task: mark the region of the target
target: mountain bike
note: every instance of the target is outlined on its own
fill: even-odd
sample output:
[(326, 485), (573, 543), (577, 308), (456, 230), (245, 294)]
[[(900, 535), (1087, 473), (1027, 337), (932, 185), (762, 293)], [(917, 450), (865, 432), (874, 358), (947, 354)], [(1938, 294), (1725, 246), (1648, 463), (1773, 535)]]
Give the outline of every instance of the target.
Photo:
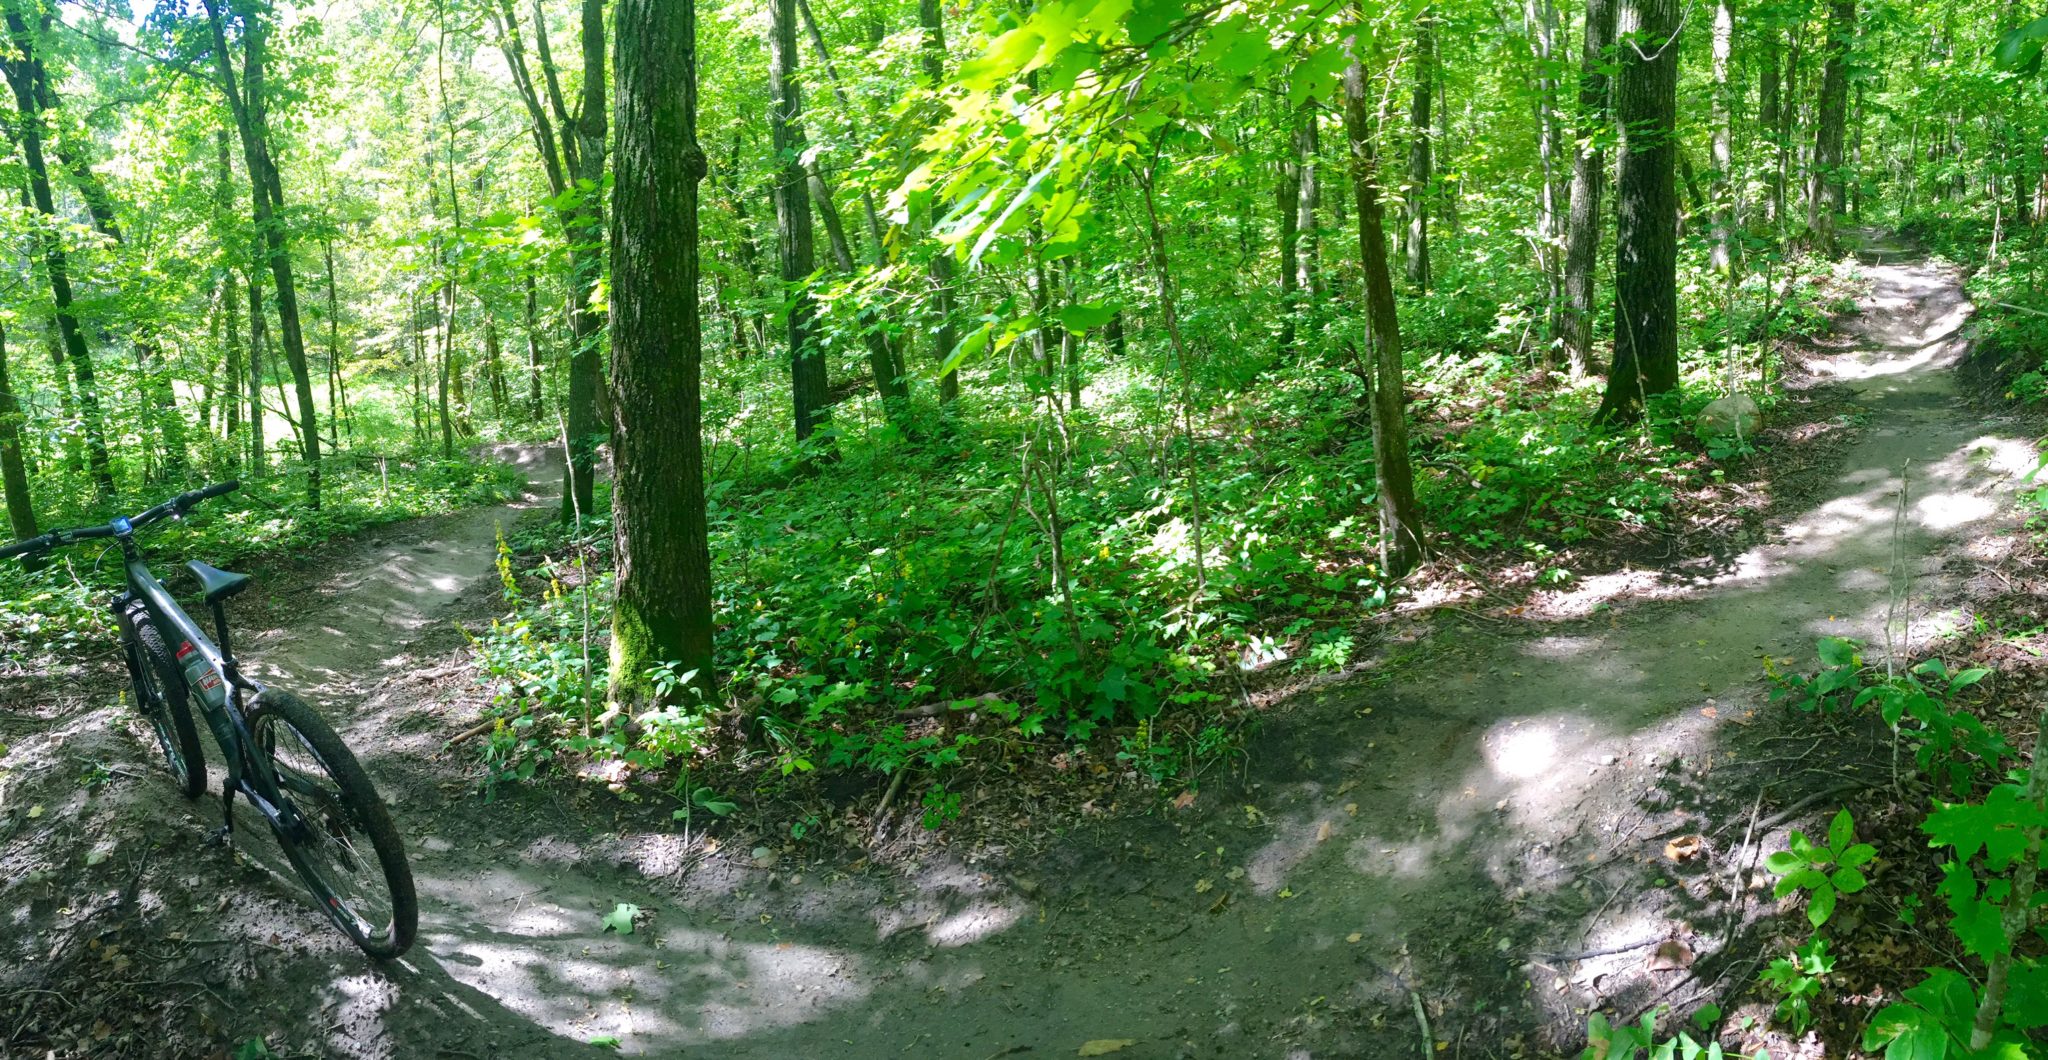
[(417, 900), (406, 854), (385, 805), (349, 748), (312, 707), (290, 692), (267, 687), (242, 673), (233, 654), (225, 604), (252, 585), (252, 578), (193, 561), (185, 564), (212, 615), (217, 639), (210, 639), (150, 571), (134, 536), (162, 519), (180, 519), (199, 503), (233, 492), (240, 483), (226, 482), (181, 495), (132, 518), (117, 518), (107, 525), (53, 532), (0, 549), (0, 559), (39, 560), (61, 547), (110, 538), (124, 560), (125, 588), (110, 602), (136, 704), (184, 797), (196, 798), (206, 791), (206, 764), (191, 710), (193, 700), (219, 748), (226, 772), (221, 788), (224, 822), (211, 841), (226, 844), (234, 838), (234, 802), (239, 794), (262, 816), (292, 866), (330, 920), (365, 952), (376, 958), (395, 958), (410, 948), (417, 930)]

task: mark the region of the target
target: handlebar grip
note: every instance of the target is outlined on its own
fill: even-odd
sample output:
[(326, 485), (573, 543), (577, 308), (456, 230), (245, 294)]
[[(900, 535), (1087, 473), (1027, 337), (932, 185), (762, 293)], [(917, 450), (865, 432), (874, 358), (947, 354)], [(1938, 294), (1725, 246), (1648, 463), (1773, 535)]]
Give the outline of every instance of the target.
[(226, 495), (240, 488), (239, 480), (231, 480), (186, 493), (173, 502), (176, 509), (181, 514), (190, 508), (204, 501)]
[(0, 549), (0, 560), (12, 559), (17, 557), (29, 555), (47, 548), (49, 544), (49, 536), (40, 537), (17, 543)]

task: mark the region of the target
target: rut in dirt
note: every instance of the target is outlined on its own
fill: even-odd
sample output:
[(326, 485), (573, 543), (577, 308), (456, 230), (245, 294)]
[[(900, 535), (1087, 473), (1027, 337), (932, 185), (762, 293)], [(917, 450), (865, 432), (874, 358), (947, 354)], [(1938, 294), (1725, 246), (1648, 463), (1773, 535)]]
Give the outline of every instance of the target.
[[(1864, 309), (1817, 371), (1853, 389), (1867, 419), (1830, 489), (1764, 540), (1729, 557), (1595, 579), (1543, 601), (1554, 621), (1499, 622), (1442, 636), (1374, 690), (1337, 689), (1277, 711), (1251, 759), (1248, 783), (1168, 818), (1116, 821), (1020, 863), (933, 851), (906, 865), (797, 864), (743, 842), (712, 850), (611, 807), (540, 787), (487, 803), (444, 741), (477, 713), (476, 692), (433, 675), (459, 673), (462, 642), (453, 625), (488, 612), (491, 542), (517, 508), (450, 517), (344, 554), (331, 575), (272, 605), (283, 622), (249, 648), (276, 678), (319, 695), (386, 792), (410, 844), (422, 902), (420, 944), (403, 962), (372, 965), (295, 903), (288, 882), (235, 898), (213, 930), (271, 939), (241, 952), (217, 986), (261, 1031), (342, 1057), (599, 1055), (594, 1039), (632, 1055), (725, 1057), (1070, 1055), (1087, 1040), (1130, 1041), (1119, 1056), (1298, 1057), (1411, 1055), (1420, 1039), (1416, 1003), (1444, 1048), (1472, 1055), (1547, 1055), (1570, 1046), (1593, 1006), (1618, 1015), (1725, 995), (1740, 985), (1768, 899), (1725, 872), (1754, 807), (1765, 817), (1826, 786), (1861, 782), (1855, 761), (1809, 778), (1772, 763), (1761, 659), (1807, 659), (1816, 635), (1853, 636), (1905, 655), (1941, 631), (1946, 601), (2003, 527), (2013, 478), (2034, 466), (2031, 448), (1965, 409), (1952, 378), (1969, 309), (1952, 274), (1877, 246)], [(1683, 867), (1659, 860), (1666, 841), (1700, 833), (1706, 855)], [(623, 902), (642, 909), (634, 935), (604, 933), (599, 919)], [(195, 844), (205, 810), (161, 810)], [(1774, 821), (1753, 846), (1778, 843), (1790, 821)]]

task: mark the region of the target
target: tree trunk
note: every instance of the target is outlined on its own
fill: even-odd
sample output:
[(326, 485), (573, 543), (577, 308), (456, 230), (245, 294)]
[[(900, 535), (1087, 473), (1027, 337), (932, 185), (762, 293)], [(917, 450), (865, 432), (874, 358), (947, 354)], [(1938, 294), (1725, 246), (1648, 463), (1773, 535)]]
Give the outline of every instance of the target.
[[(859, 322), (877, 392), (887, 420), (905, 429), (908, 425), (908, 387), (886, 335), (876, 327), (872, 314), (862, 311)], [(850, 243), (845, 233), (842, 217), (833, 201), (831, 192), (814, 162), (807, 170), (807, 186), (825, 226), (835, 263), (844, 275), (852, 278), (856, 273), (855, 260)]]
[(249, 298), (248, 397), (250, 435), (249, 450), (252, 477), (262, 478), (267, 473), (268, 467), (264, 427), (265, 419), (262, 394), (268, 338), (267, 315), (259, 280), (253, 269), (246, 279)]
[(1606, 177), (1606, 154), (1602, 143), (1611, 119), (1607, 69), (1610, 64), (1615, 25), (1615, 0), (1587, 0), (1578, 99), (1578, 150), (1574, 153), (1565, 254), (1564, 297), (1560, 315), (1559, 335), (1563, 356), (1574, 379), (1597, 370), (1592, 351), (1592, 325), (1597, 287), (1596, 273), (1603, 222), (1601, 206)]
[(1278, 346), (1280, 354), (1291, 355), (1294, 351), (1296, 336), (1296, 317), (1302, 307), (1299, 292), (1299, 232), (1301, 168), (1294, 160), (1283, 160), (1279, 167), (1278, 184), (1275, 195), (1279, 224), (1279, 256), (1278, 271), (1281, 329)]
[(1318, 214), (1321, 207), (1321, 183), (1319, 169), (1320, 140), (1317, 113), (1313, 108), (1304, 108), (1295, 130), (1295, 153), (1300, 170), (1299, 210), (1297, 220), (1299, 290), (1310, 305), (1316, 304), (1322, 297), (1321, 258)]
[[(300, 413), (297, 426), (307, 473), (307, 504), (318, 511), (321, 501), (321, 440), (289, 246), (280, 213), (284, 210), (281, 176), (272, 154), (268, 130), (267, 29), (261, 13), (250, 0), (204, 0), (212, 29), (217, 73), (242, 139), (251, 186), (252, 216), (264, 247), (276, 291), (281, 343), (294, 381)], [(237, 76), (229, 49), (221, 10), (224, 3), (241, 19), (243, 57), (241, 74)]]
[[(1545, 283), (1545, 334), (1553, 339), (1559, 338), (1563, 283), (1563, 266), (1566, 183), (1561, 179), (1563, 128), (1559, 111), (1558, 56), (1559, 15), (1556, 0), (1526, 0), (1525, 14), (1537, 65), (1538, 151), (1540, 186), (1538, 190), (1537, 261)], [(1546, 366), (1554, 360), (1556, 345), (1547, 346), (1540, 363)]]
[[(1767, 20), (1761, 30), (1764, 42), (1763, 56), (1760, 70), (1758, 127), (1767, 142), (1776, 148), (1781, 109), (1781, 77), (1782, 57), (1781, 32), (1775, 24)], [(1774, 226), (1781, 220), (1784, 210), (1784, 186), (1781, 169), (1774, 166), (1769, 182), (1768, 217)]]
[(0, 328), (0, 492), (4, 492), (11, 536), (17, 541), (35, 537), (39, 534), (20, 442), (20, 429), (23, 419), (9, 379), (4, 328)]
[[(954, 283), (953, 262), (949, 252), (942, 250), (933, 254), (927, 271), (933, 288), (932, 306), (939, 323), (934, 331), (936, 358), (942, 363), (948, 360), (959, 342), (954, 303)], [(946, 51), (941, 0), (919, 0), (919, 19), (922, 32), (921, 65), (929, 85), (936, 88), (944, 84)], [(942, 405), (950, 405), (959, 399), (960, 387), (957, 369), (943, 373), (939, 379)]]
[(1358, 52), (1370, 33), (1362, 7), (1357, 7), (1351, 61), (1344, 78), (1344, 118), (1349, 145), (1371, 351), (1370, 376), (1373, 446), (1378, 494), (1380, 568), (1390, 577), (1403, 577), (1420, 561), (1423, 553), (1422, 523), (1414, 492), (1405, 418), (1405, 381), (1396, 305), (1387, 256), (1372, 115), (1369, 110), (1365, 57)]
[(524, 327), (527, 351), (528, 397), (528, 418), (537, 423), (543, 415), (543, 396), (542, 392), (543, 360), (539, 336), (537, 283), (530, 268), (523, 276), (524, 298)]
[[(46, 231), (41, 241), (44, 269), (52, 294), (57, 328), (76, 389), (75, 398), (85, 437), (94, 490), (102, 498), (111, 497), (115, 490), (94, 370), (83, 332), (74, 312), (68, 255), (54, 232)], [(12, 8), (6, 12), (6, 22), (16, 55), (4, 61), (4, 72), (14, 94), (20, 117), (18, 141), (28, 170), (31, 197), (38, 212), (55, 222), (62, 221), (55, 202), (42, 148), (44, 133), (41, 99), (36, 90), (40, 60), (36, 58), (36, 43), (25, 21)]]
[(1813, 228), (1817, 245), (1828, 254), (1836, 249), (1835, 220), (1846, 211), (1843, 155), (1848, 103), (1847, 66), (1856, 31), (1856, 0), (1830, 0), (1828, 34), (1816, 119), (1812, 169), (1809, 179), (1809, 225)]
[[(807, 179), (799, 160), (805, 150), (800, 89), (797, 81), (798, 55), (795, 43), (795, 0), (772, 0), (770, 103), (769, 119), (778, 175), (773, 195), (777, 226), (779, 274), (789, 301), (786, 335), (790, 362), (794, 433), (800, 451), (816, 450), (829, 455), (834, 449), (829, 433), (811, 444), (812, 436), (830, 424), (827, 365), (815, 338), (815, 307), (807, 285), (814, 268), (814, 241)], [(800, 464), (808, 465), (812, 458), (800, 455)]]
[[(698, 185), (706, 170), (695, 129), (696, 98), (694, 0), (621, 0), (617, 14), (618, 138), (610, 243), (612, 259), (613, 351), (614, 554), (618, 571), (610, 672), (610, 700), (623, 709), (681, 700), (690, 688), (709, 693), (713, 688), (713, 621), (701, 427), (698, 231)], [(666, 664), (688, 681), (656, 684), (648, 675)]]
[(1617, 27), (1621, 60), (1615, 86), (1615, 105), (1622, 132), (1618, 169), (1618, 226), (1616, 252), (1615, 358), (1596, 422), (1616, 425), (1638, 420), (1648, 399), (1676, 390), (1678, 384), (1676, 278), (1677, 192), (1674, 175), (1679, 9), (1677, 0), (1620, 0)]
[(1414, 29), (1414, 72), (1409, 113), (1411, 136), (1408, 164), (1407, 225), (1403, 242), (1407, 282), (1419, 292), (1427, 292), (1432, 281), (1429, 247), (1429, 214), (1428, 199), (1432, 174), (1432, 92), (1435, 80), (1436, 49), (1433, 12), (1426, 8), (1418, 15)]
[(1714, 87), (1712, 104), (1713, 240), (1710, 252), (1710, 266), (1732, 285), (1736, 233), (1733, 194), (1733, 86), (1729, 74), (1734, 28), (1733, 0), (1716, 0), (1711, 56)]

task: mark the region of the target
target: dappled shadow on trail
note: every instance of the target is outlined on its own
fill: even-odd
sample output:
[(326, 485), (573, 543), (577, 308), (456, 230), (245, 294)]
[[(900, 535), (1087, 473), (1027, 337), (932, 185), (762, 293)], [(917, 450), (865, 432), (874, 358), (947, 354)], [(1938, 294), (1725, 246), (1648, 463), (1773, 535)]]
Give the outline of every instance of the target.
[[(310, 916), (283, 880), (222, 915), (222, 933), (282, 939), (251, 951), (241, 988), (292, 1027), (319, 1027), (325, 1052), (356, 1057), (574, 1055), (599, 1038), (632, 1055), (734, 1057), (1071, 1055), (1085, 1040), (1132, 1039), (1127, 1057), (1315, 1057), (1412, 1055), (1418, 1043), (1417, 1001), (1445, 1055), (1551, 1054), (1569, 1048), (1593, 1006), (1623, 1018), (1659, 1002), (1682, 1008), (1746, 982), (1759, 954), (1755, 922), (1774, 906), (1746, 870), (1799, 819), (1781, 812), (1873, 777), (1868, 730), (1805, 731), (1762, 702), (1765, 657), (1807, 665), (1816, 635), (1854, 636), (1908, 655), (1951, 621), (1942, 608), (1981, 540), (2005, 525), (2004, 496), (2032, 463), (2030, 448), (1962, 408), (1949, 376), (1967, 307), (1949, 274), (1892, 260), (1868, 267), (1874, 290), (1849, 332), (1857, 345), (1816, 368), (1854, 390), (1869, 419), (1829, 489), (1756, 543), (1637, 597), (1594, 579), (1550, 601), (1567, 620), (1446, 631), (1370, 689), (1337, 687), (1275, 709), (1253, 747), (1245, 784), (1204, 789), (1192, 809), (1103, 824), (1066, 837), (1040, 860), (995, 871), (935, 846), (911, 866), (777, 864), (777, 852), (687, 845), (665, 825), (666, 812), (541, 787), (485, 803), (438, 744), (470, 717), (384, 663), (427, 657), (426, 640), (489, 574), (490, 519), (440, 523), (443, 562), (398, 537), (277, 612), (282, 630), (257, 649), (296, 681), (324, 690), (407, 827), (424, 906), (420, 943), (407, 962), (373, 968)], [(639, 908), (631, 935), (603, 929), (622, 904)], [(365, 595), (351, 577), (388, 578), (400, 596)]]

